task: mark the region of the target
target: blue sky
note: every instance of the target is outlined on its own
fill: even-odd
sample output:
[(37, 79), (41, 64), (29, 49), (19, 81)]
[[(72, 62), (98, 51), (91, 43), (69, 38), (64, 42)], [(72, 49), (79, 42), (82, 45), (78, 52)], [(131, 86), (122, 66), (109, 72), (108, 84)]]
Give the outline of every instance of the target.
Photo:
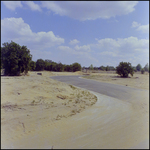
[(69, 64), (76, 62), (80, 63), (82, 67), (88, 67), (92, 64), (97, 67), (102, 65), (106, 66), (107, 65), (116, 67), (122, 61), (129, 62), (134, 66), (140, 63), (144, 67), (149, 61), (149, 1), (1, 1), (1, 47), (3, 42), (10, 42), (11, 40), (21, 45), (25, 45), (29, 49), (34, 61), (41, 58), (44, 60), (49, 59), (58, 63)]

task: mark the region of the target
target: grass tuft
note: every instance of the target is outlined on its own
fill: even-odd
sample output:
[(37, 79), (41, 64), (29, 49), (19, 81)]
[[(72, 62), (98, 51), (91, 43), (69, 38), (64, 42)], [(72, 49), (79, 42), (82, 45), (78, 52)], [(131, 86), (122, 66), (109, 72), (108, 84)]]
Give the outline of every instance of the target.
[(73, 86), (74, 85), (68, 85), (74, 90), (77, 88)]

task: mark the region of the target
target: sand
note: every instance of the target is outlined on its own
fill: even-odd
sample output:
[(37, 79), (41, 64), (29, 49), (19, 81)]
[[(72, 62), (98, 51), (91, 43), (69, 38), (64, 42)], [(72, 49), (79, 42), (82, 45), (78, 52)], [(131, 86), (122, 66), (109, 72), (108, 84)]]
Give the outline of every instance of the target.
[[(81, 72), (69, 73), (65, 73), (42, 71), (42, 76), (37, 74), (37, 72), (29, 72), (29, 76), (11, 77), (1, 76), (1, 148), (48, 148), (46, 149), (54, 148), (98, 148), (140, 148), (140, 146), (146, 147), (148, 136), (149, 127), (148, 124), (149, 108), (148, 95), (141, 95), (137, 105), (137, 97), (133, 95), (131, 102), (125, 102), (83, 89), (50, 79), (49, 77), (55, 75), (81, 75)], [(143, 89), (142, 83), (138, 88)], [(132, 106), (136, 103), (136, 107)], [(131, 81), (127, 83), (128, 85)]]
[(119, 76), (119, 75), (114, 72), (116, 71), (103, 71), (105, 72), (96, 73), (98, 72), (94, 73), (88, 73), (89, 75), (84, 77), (84, 78), (96, 80), (102, 82), (104, 82), (109, 83), (122, 85), (131, 87), (136, 88), (149, 90), (149, 74), (150, 73), (146, 72), (143, 74), (140, 73), (142, 72), (135, 72), (133, 76), (130, 75), (130, 73), (128, 78), (123, 78)]
[(17, 138), (19, 134), (20, 135), (24, 136), (25, 134), (29, 134), (33, 132), (36, 132), (45, 125), (49, 123), (54, 122), (63, 118), (67, 118), (80, 112), (96, 103), (97, 97), (86, 90), (77, 89), (76, 87), (60, 82), (54, 80), (49, 78), (50, 74), (54, 75), (57, 73), (51, 73), (46, 71), (42, 72), (42, 76), (37, 74), (37, 72), (29, 72), (30, 75), (26, 76), (14, 77), (4, 77), (6, 76), (1, 77), (1, 111), (2, 147), (8, 146), (6, 144), (9, 140)]

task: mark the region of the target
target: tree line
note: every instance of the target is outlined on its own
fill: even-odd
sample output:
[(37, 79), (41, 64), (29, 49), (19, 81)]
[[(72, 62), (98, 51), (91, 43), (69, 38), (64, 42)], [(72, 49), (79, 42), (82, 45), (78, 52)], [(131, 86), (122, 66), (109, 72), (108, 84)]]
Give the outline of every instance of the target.
[(133, 66), (133, 68), (135, 72), (140, 71), (145, 71), (149, 72), (149, 67), (148, 62), (143, 68), (141, 65), (141, 64), (136, 65), (138, 66)]
[[(117, 67), (116, 68), (112, 66), (108, 66), (107, 64), (107, 66), (103, 66), (103, 65), (99, 67), (93, 67), (92, 63), (89, 67), (82, 67), (82, 70), (86, 69), (87, 70), (92, 70), (99, 71), (97, 70), (106, 71), (116, 71)], [(149, 67), (148, 63), (143, 67), (142, 68), (141, 64), (136, 65), (138, 66), (132, 66), (134, 72), (141, 71), (141, 73), (144, 73), (145, 71), (149, 72)]]
[(50, 71), (57, 71), (59, 72), (66, 71), (70, 72), (81, 71), (81, 66), (80, 64), (76, 62), (70, 65), (66, 65), (61, 63), (62, 62), (57, 63), (47, 59), (46, 60), (40, 59), (36, 60), (38, 61), (33, 61), (32, 59), (32, 55), (30, 54), (30, 50), (25, 46), (21, 46), (18, 44), (12, 41), (9, 44), (8, 42), (1, 44), (4, 46), (2, 47), (1, 48), (1, 69), (4, 69), (4, 75), (13, 76), (17, 76), (22, 74), (20, 73), (24, 73), (27, 74), (29, 70), (32, 71), (41, 71), (45, 70)]
[(102, 65), (103, 66), (97, 67), (93, 67), (92, 63), (89, 67), (82, 67), (82, 70), (86, 69), (91, 70), (95, 70), (95, 71), (99, 70), (104, 71), (115, 71), (116, 69), (116, 68), (112, 66), (108, 66), (108, 64), (106, 67)]
[(31, 61), (30, 64), (30, 70), (33, 71), (44, 71), (42, 70), (51, 71), (61, 72), (65, 71), (70, 72), (81, 71), (81, 66), (80, 64), (76, 62), (72, 64), (68, 65), (60, 63), (62, 62), (57, 63), (53, 61), (48, 59), (44, 60), (43, 59), (39, 59), (35, 62), (36, 61)]
[(53, 71), (61, 72), (65, 71), (70, 72), (80, 71), (86, 69), (93, 70), (112, 71), (116, 71), (116, 73), (124, 77), (127, 77), (129, 73), (130, 74), (133, 75), (133, 73), (137, 71), (141, 71), (142, 74), (146, 71), (150, 72), (149, 71), (149, 67), (148, 63), (142, 68), (143, 67), (139, 64), (136, 66), (132, 66), (131, 63), (124, 62), (120, 62), (120, 63), (116, 68), (112, 66), (108, 66), (93, 67), (92, 63), (89, 67), (82, 67), (82, 69), (80, 64), (76, 62), (72, 64), (68, 65), (60, 63), (62, 62), (57, 63), (53, 61), (48, 59), (45, 60), (41, 59), (36, 60), (38, 61), (33, 61), (32, 58), (32, 54), (31, 56), (30, 51), (25, 45), (21, 46), (18, 44), (12, 41), (9, 44), (8, 42), (1, 44), (4, 46), (2, 47), (1, 48), (1, 69), (4, 69), (4, 75), (19, 75), (24, 72), (26, 74), (29, 70), (32, 71), (44, 71), (42, 70)]

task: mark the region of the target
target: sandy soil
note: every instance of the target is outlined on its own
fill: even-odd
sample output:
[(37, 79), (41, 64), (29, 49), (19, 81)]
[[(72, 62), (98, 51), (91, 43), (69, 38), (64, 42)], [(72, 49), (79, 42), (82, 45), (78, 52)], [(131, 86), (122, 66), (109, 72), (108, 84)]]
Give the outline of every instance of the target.
[[(71, 73), (65, 73), (51, 72), (43, 71), (42, 75), (37, 75), (37, 72), (29, 72), (29, 76), (11, 77), (1, 76), (1, 148), (48, 148), (46, 149), (55, 148), (131, 148), (140, 147), (140, 144), (147, 143), (149, 127), (148, 126), (148, 118), (149, 108), (148, 95), (141, 95), (137, 105), (137, 97), (133, 95), (132, 103), (122, 101), (85, 90), (50, 79), (49, 76), (58, 75), (81, 75), (81, 72)], [(139, 74), (139, 79), (146, 84), (147, 80), (143, 80)], [(140, 84), (138, 88), (144, 88), (143, 84)], [(136, 103), (136, 107), (131, 107), (134, 105), (131, 105)], [(131, 81), (127, 83), (128, 85)]]
[[(53, 122), (62, 118), (66, 118), (81, 112), (85, 109), (91, 106), (96, 103), (97, 97), (86, 90), (82, 90), (70, 85), (50, 79), (49, 76), (56, 75), (59, 73), (53, 73), (44, 71), (46, 72), (42, 72), (42, 76), (37, 74), (37, 72), (29, 72), (28, 76), (13, 77), (3, 76), (1, 78), (1, 120), (2, 148), (6, 146), (8, 141), (15, 138), (20, 135), (29, 134), (32, 132), (36, 132), (46, 124)], [(67, 75), (72, 73), (63, 73)], [(60, 72), (59, 75), (63, 75)], [(75, 75), (80, 73), (74, 73)]]
[(90, 74), (84, 77), (84, 78), (96, 80), (101, 82), (105, 82), (114, 84), (118, 84), (131, 87), (142, 89), (146, 89), (149, 90), (149, 73), (147, 72), (144, 73), (146, 74), (142, 74), (139, 72), (135, 72), (133, 76), (128, 75), (130, 76), (127, 78), (121, 78), (119, 75), (112, 71), (113, 72), (108, 72), (92, 73), (88, 73)]

